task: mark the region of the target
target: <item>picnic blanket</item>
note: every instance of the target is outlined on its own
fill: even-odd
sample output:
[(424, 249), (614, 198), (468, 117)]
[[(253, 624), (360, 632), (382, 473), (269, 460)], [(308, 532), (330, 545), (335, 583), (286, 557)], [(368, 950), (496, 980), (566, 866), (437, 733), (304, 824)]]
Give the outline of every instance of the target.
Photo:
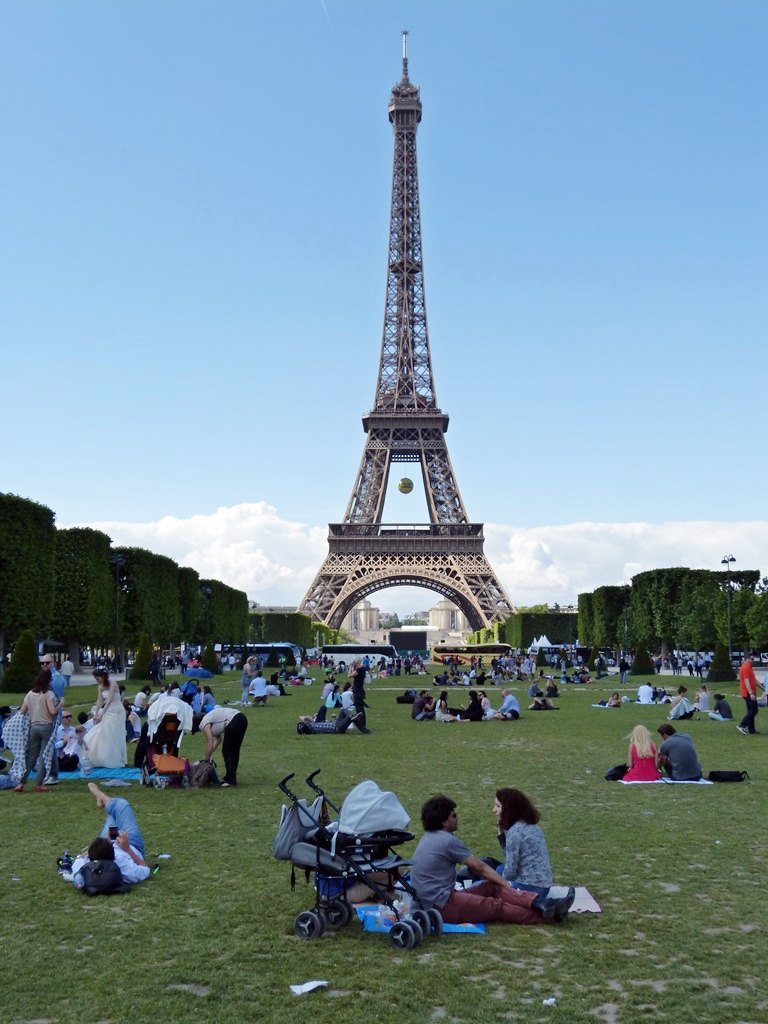
[(629, 785), (660, 784), (667, 785), (688, 784), (695, 784), (714, 785), (711, 781), (705, 779), (693, 780), (675, 780), (667, 778), (659, 778), (661, 779), (651, 780), (631, 781), (619, 780), (622, 784)]
[(584, 885), (575, 887), (576, 894), (574, 902), (570, 909), (569, 913), (602, 913), (601, 908), (588, 889)]
[[(363, 926), (364, 931), (382, 933), (387, 933), (394, 922), (386, 919), (382, 920), (379, 916), (380, 904), (361, 904), (355, 906), (356, 913)], [(444, 933), (482, 934), (486, 933), (486, 926), (481, 923), (452, 924), (444, 923), (443, 928)]]
[(115, 768), (97, 768), (93, 767), (88, 776), (81, 777), (79, 770), (72, 772), (59, 772), (59, 779), (69, 781), (82, 779), (85, 781), (89, 781), (97, 779), (113, 779), (140, 780), (141, 776), (141, 770), (133, 767)]

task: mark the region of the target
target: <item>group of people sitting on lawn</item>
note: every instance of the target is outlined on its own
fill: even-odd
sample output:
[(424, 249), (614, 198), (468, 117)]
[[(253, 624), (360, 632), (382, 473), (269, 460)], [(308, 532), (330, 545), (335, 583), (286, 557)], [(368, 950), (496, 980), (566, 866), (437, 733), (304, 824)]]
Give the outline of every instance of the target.
[(412, 720), (418, 721), (433, 720), (443, 722), (462, 722), (498, 720), (514, 720), (520, 718), (520, 708), (518, 700), (509, 689), (502, 690), (502, 701), (498, 711), (494, 709), (486, 691), (470, 689), (467, 693), (467, 705), (450, 707), (448, 703), (448, 690), (442, 690), (438, 696), (434, 697), (426, 690), (421, 690), (415, 698), (411, 707)]

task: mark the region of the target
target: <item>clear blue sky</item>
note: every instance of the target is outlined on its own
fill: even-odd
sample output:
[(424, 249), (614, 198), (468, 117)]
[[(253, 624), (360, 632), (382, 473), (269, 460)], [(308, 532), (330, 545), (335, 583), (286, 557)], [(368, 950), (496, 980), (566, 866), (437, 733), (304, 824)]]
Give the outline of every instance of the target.
[[(271, 592), (268, 578), (298, 571), (279, 546), (342, 517), (363, 448), (360, 417), (372, 404), (383, 316), (392, 142), (385, 106), (400, 71), (400, 30), (409, 29), (410, 78), (420, 86), (424, 112), (418, 140), (427, 305), (438, 402), (451, 416), (449, 448), (469, 515), (510, 532), (587, 523), (746, 523), (765, 520), (766, 282), (768, 278), (768, 3), (744, 0), (534, 0), (464, 3), (307, 0), (204, 2), (8, 2), (3, 5), (5, 45), (0, 80), (3, 149), (0, 298), (3, 446), (0, 487), (52, 506), (62, 526), (93, 522), (143, 525), (268, 503), (279, 526), (247, 556), (267, 560), (257, 586), (229, 576), (260, 600), (298, 600), (318, 564), (316, 543), (300, 581)], [(423, 498), (417, 493), (390, 506), (395, 520), (422, 519)], [(717, 547), (738, 544), (764, 572), (742, 535), (725, 533)], [(132, 539), (161, 551), (153, 531)], [(706, 529), (698, 561), (710, 564)], [(622, 566), (642, 565), (629, 546)], [(686, 550), (670, 564), (696, 562)]]

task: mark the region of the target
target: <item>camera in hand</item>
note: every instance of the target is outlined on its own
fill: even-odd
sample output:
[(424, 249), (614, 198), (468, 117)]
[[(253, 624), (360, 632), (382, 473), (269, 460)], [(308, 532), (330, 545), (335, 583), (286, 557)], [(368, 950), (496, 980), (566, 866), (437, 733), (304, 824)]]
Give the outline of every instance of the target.
[(117, 840), (119, 833), (117, 826), (110, 826), (108, 834), (110, 840)]

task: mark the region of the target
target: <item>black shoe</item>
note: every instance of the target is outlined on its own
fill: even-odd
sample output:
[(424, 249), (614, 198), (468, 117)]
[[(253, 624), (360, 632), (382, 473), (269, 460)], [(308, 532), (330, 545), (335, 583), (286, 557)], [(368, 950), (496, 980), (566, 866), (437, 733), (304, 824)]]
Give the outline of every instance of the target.
[(541, 913), (545, 920), (561, 923), (565, 921), (569, 911), (575, 899), (575, 888), (569, 887), (567, 896), (559, 898), (553, 898), (542, 896), (537, 899), (532, 906)]

